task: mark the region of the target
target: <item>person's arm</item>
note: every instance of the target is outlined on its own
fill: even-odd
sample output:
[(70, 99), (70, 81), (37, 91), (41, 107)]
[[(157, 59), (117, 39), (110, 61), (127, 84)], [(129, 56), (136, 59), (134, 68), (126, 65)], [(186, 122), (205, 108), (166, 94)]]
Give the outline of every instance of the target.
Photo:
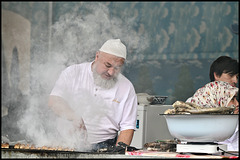
[(76, 118), (77, 120), (77, 117), (74, 112), (64, 99), (58, 96), (49, 95), (51, 96), (49, 96), (48, 106), (59, 116), (67, 119), (71, 121), (75, 120)]
[(119, 135), (118, 134), (118, 138), (116, 144), (117, 146), (118, 142), (122, 142), (128, 145), (130, 145), (133, 137), (134, 131), (133, 129), (129, 129), (121, 131)]
[(48, 105), (54, 112), (55, 113), (59, 116), (71, 121), (73, 121), (74, 125), (76, 125), (76, 126), (84, 129), (85, 131), (86, 129), (86, 128), (83, 121), (81, 117), (77, 116), (75, 113), (67, 103), (64, 99), (58, 96), (56, 96), (50, 95), (49, 98)]

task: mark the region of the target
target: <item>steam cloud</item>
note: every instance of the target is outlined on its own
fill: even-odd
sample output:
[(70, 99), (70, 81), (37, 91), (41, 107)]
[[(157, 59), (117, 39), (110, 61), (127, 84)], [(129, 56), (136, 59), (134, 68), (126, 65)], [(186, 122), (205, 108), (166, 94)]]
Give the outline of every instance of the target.
[[(29, 106), (18, 123), (21, 132), (26, 134), (26, 138), (32, 141), (37, 146), (62, 146), (72, 148), (83, 151), (88, 150), (90, 146), (83, 141), (82, 134), (78, 132), (74, 132), (74, 127), (71, 122), (56, 116), (47, 105), (48, 97), (61, 71), (68, 66), (75, 63), (80, 63), (86, 61), (92, 61), (96, 52), (107, 39), (115, 38), (119, 38), (127, 45), (128, 54), (137, 54), (149, 46), (149, 42), (147, 36), (139, 36), (133, 28), (136, 26), (134, 17), (130, 17), (125, 21), (119, 18), (113, 17), (110, 18), (107, 6), (100, 3), (78, 3), (72, 11), (61, 16), (57, 22), (53, 24), (51, 28), (52, 36), (50, 42), (51, 46), (48, 57), (46, 62), (37, 62), (32, 65), (32, 88), (33, 92), (29, 101)], [(80, 116), (91, 117), (93, 122), (97, 122), (101, 117), (107, 114), (108, 110), (105, 104), (100, 101), (102, 100), (95, 100), (85, 92), (83, 91), (68, 101), (73, 105), (71, 105)], [(33, 52), (43, 55), (42, 50), (37, 47)], [(87, 11), (84, 14), (80, 12), (80, 7), (82, 12), (83, 5)], [(47, 43), (43, 39), (41, 43)]]

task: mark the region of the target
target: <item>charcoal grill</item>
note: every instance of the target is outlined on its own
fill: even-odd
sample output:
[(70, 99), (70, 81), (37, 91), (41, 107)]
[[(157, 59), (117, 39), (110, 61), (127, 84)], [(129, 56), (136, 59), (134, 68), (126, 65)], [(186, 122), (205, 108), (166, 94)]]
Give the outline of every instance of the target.
[[(1, 148), (1, 152), (2, 158), (126, 158), (125, 154), (125, 150), (132, 150), (136, 148), (129, 146), (127, 147), (129, 148), (123, 148), (121, 147), (115, 149), (117, 150), (111, 150), (110, 148), (105, 150), (100, 150), (94, 151), (96, 150), (84, 151), (60, 150), (56, 150), (42, 149), (44, 148), (38, 149), (28, 149), (18, 148), (14, 148), (14, 145), (9, 145), (9, 147), (7, 148)], [(119, 145), (121, 143), (120, 141)]]
[(2, 148), (1, 151), (1, 158), (102, 158), (107, 157), (111, 158), (118, 157), (118, 158), (125, 157), (125, 155), (120, 154), (116, 153), (104, 152), (89, 152), (71, 151), (62, 151), (48, 150), (30, 149), (15, 149), (11, 147), (9, 148)]

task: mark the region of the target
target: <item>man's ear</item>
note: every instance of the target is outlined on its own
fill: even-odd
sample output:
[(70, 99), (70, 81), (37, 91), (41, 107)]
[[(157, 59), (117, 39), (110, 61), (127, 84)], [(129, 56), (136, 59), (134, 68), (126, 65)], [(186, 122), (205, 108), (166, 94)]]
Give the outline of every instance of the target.
[(99, 56), (100, 52), (98, 51), (96, 52), (95, 61), (99, 58)]

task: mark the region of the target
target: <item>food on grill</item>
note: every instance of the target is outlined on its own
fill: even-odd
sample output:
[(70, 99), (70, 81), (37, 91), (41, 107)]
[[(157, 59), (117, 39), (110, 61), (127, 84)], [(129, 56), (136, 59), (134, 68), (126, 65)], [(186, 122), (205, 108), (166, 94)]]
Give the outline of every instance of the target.
[(144, 148), (148, 150), (149, 151), (155, 151), (170, 152), (175, 152), (176, 150), (176, 144), (177, 144), (180, 142), (176, 140), (157, 140), (153, 142), (151, 142), (144, 144)]
[(16, 143), (14, 146), (10, 146), (9, 143), (1, 143), (1, 148), (7, 148), (22, 149), (37, 150), (46, 150), (61, 151), (73, 151), (75, 150), (70, 148), (64, 147), (56, 147), (42, 146), (36, 147), (35, 145), (27, 144)]
[[(62, 151), (74, 151), (74, 149), (69, 148), (65, 147), (67, 148), (61, 147), (55, 147), (43, 146), (35, 147), (35, 145), (25, 144), (16, 143), (14, 146), (14, 149), (23, 149), (38, 150), (47, 150)], [(2, 149), (4, 145), (5, 146), (3, 143), (2, 145)], [(8, 147), (9, 149), (9, 144)]]
[(43, 147), (38, 147), (35, 149), (42, 150), (48, 150), (61, 151), (74, 151), (74, 149), (59, 147), (55, 147), (41, 146)]
[(64, 148), (64, 151), (74, 151), (74, 149), (66, 148)]
[(44, 146), (42, 146), (41, 149), (44, 150), (48, 150), (48, 147)]
[(14, 149), (19, 149), (21, 144), (20, 143), (16, 143), (14, 146)]
[(193, 103), (188, 102), (176, 101), (173, 105), (173, 109), (169, 109), (164, 112), (164, 114), (233, 114), (234, 111), (236, 107), (234, 106), (225, 107), (209, 108), (199, 106)]
[(30, 148), (29, 144), (20, 144), (19, 148), (22, 149), (30, 149)]
[(1, 148), (9, 148), (9, 143), (1, 143)]
[(47, 151), (48, 150), (58, 150), (56, 148), (52, 147), (48, 147)]
[(35, 145), (31, 145), (30, 149), (36, 149)]
[(33, 149), (33, 146), (31, 146), (28, 144), (23, 144), (17, 143), (14, 145), (14, 149)]

